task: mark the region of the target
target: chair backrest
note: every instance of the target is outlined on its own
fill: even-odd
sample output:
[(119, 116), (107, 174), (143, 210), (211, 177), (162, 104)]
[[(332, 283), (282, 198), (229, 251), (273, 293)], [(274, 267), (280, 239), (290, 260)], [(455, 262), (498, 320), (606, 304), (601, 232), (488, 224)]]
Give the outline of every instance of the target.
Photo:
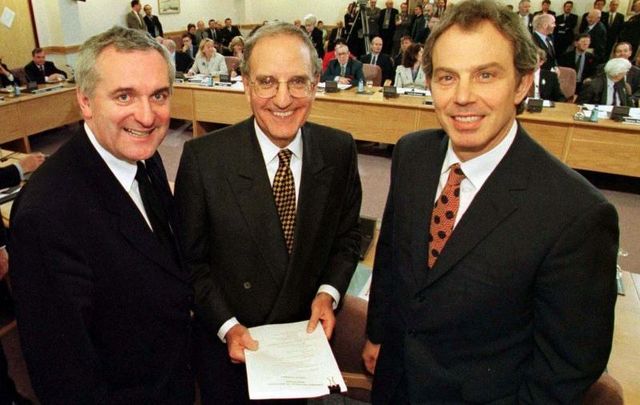
[(573, 99), (576, 89), (576, 73), (575, 69), (567, 67), (563, 67), (557, 66), (557, 71), (559, 82), (560, 88), (564, 96), (569, 100)]
[(368, 64), (363, 64), (363, 73), (366, 81), (372, 81), (374, 86), (381, 86), (382, 80), (382, 73), (381, 69), (378, 65)]
[(240, 59), (238, 57), (232, 56), (225, 56), (225, 60), (227, 68), (229, 74), (238, 67), (240, 63)]
[(10, 69), (15, 78), (17, 78), (21, 84), (22, 85), (26, 85), (28, 82), (28, 80), (24, 67), (18, 67), (20, 68), (16, 68)]

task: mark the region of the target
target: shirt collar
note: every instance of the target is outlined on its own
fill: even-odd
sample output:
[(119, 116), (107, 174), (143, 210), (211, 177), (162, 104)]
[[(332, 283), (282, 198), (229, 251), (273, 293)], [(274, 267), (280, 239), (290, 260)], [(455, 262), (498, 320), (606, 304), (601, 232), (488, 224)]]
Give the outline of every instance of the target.
[(467, 180), (469, 180), (476, 190), (482, 187), (482, 186), (506, 154), (513, 142), (517, 133), (517, 122), (514, 120), (510, 129), (504, 139), (492, 149), (479, 156), (462, 163), (453, 150), (451, 140), (449, 140), (446, 154), (441, 174), (449, 170), (450, 166), (458, 162), (461, 168), (464, 173)]
[(545, 40), (545, 45), (546, 43), (547, 36), (537, 31), (534, 32), (537, 34), (544, 42)]
[[(258, 141), (265, 164), (267, 164), (276, 158), (281, 149), (281, 148), (274, 144), (262, 130), (259, 126), (254, 117), (254, 126)], [(294, 138), (286, 148), (290, 150), (294, 158), (302, 159), (303, 147), (302, 140), (301, 129), (299, 128)]]
[(84, 128), (91, 143), (119, 182), (128, 193), (130, 191), (137, 172), (137, 165), (117, 158), (102, 146), (98, 141), (94, 134), (86, 123), (84, 123)]

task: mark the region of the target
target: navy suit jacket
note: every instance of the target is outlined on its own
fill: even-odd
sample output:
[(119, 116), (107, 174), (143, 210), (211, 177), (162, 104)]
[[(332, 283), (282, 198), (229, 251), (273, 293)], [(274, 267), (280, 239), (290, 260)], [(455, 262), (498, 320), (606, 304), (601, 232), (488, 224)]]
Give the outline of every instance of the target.
[(62, 74), (66, 79), (67, 73), (57, 68), (54, 63), (49, 61), (45, 61), (44, 68), (44, 75), (41, 71), (33, 61), (24, 66), (26, 77), (27, 75), (28, 80), (37, 82), (39, 84), (45, 83), (45, 76), (49, 76), (55, 73)]
[[(392, 59), (388, 55), (380, 53), (378, 56), (376, 63), (376, 65), (380, 66), (382, 73), (382, 83), (388, 79), (393, 82), (395, 74), (394, 73), (394, 64)], [(372, 55), (373, 54), (369, 53), (360, 57), (360, 61), (367, 64), (371, 63)]]
[(370, 340), (381, 345), (374, 376), (372, 398), (374, 404), (394, 403), (390, 397), (399, 389), (405, 391), (411, 403), (537, 403), (579, 403), (584, 391), (603, 373), (611, 348), (616, 287), (616, 264), (618, 244), (618, 221), (616, 211), (594, 187), (539, 146), (520, 128), (509, 150), (478, 192), (452, 233), (433, 268), (427, 266), (429, 224), (442, 165), (449, 139), (443, 130), (420, 131), (406, 136), (394, 148), (390, 188), (377, 247), (368, 313), (367, 333)]
[[(345, 77), (350, 78), (353, 85), (357, 85), (360, 80), (364, 81), (364, 77), (363, 70), (361, 62), (353, 59), (349, 59), (345, 71)], [(337, 59), (333, 59), (329, 64), (327, 68), (322, 76), (321, 81), (325, 82), (334, 80), (336, 76), (340, 76), (340, 65)]]
[[(33, 388), (43, 404), (129, 404), (138, 403), (171, 404), (193, 404), (193, 377), (189, 369), (190, 311), (193, 299), (187, 272), (159, 242), (134, 203), (90, 142), (82, 129), (36, 171), (13, 204), (11, 216), (10, 263), (20, 337)], [(159, 187), (161, 199), (167, 209), (172, 212), (170, 192), (160, 157), (156, 154), (146, 161), (149, 174)]]

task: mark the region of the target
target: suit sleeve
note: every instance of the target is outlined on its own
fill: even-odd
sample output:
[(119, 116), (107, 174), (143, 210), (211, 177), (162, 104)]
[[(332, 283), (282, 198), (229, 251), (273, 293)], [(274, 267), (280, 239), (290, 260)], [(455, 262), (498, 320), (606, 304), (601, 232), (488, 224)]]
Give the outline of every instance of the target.
[(181, 225), (179, 229), (179, 238), (186, 266), (190, 274), (190, 280), (194, 288), (195, 304), (197, 317), (210, 327), (209, 332), (215, 336), (223, 323), (234, 316), (224, 298), (224, 293), (220, 287), (215, 281), (209, 263), (210, 242), (208, 238), (210, 227), (207, 218), (207, 203), (205, 199), (202, 173), (190, 143), (186, 143), (184, 149), (177, 175), (175, 187), (175, 197), (178, 220)]
[(62, 70), (58, 69), (55, 65), (54, 63), (50, 62), (51, 64), (51, 71), (54, 73), (60, 74), (64, 76), (65, 78), (67, 77), (67, 73)]
[(519, 390), (519, 403), (579, 403), (587, 388), (598, 379), (606, 366), (611, 348), (616, 294), (616, 265), (619, 235), (617, 212), (608, 202), (600, 202), (578, 217), (573, 223), (569, 224), (544, 260), (537, 275), (532, 292), (534, 299), (534, 350), (532, 354), (531, 365)]
[(145, 396), (143, 388), (135, 387), (124, 390), (112, 391), (102, 374), (100, 361), (92, 342), (96, 337), (91, 335), (95, 279), (93, 272), (83, 255), (81, 244), (69, 238), (68, 225), (57, 215), (37, 210), (27, 210), (13, 215), (11, 239), (9, 244), (13, 292), (16, 303), (16, 313), (23, 352), (33, 387), (39, 399), (45, 404), (120, 404), (141, 402)]
[(333, 64), (330, 62), (327, 67), (327, 68), (322, 76), (321, 81), (323, 82), (330, 81), (334, 79), (335, 75), (332, 74), (332, 68)]

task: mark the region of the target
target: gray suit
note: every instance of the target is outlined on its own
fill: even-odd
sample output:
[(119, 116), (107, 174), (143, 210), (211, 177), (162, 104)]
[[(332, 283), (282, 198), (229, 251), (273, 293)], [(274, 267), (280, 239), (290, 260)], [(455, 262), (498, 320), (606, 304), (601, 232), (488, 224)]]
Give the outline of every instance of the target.
[(140, 15), (133, 10), (127, 14), (126, 17), (126, 21), (127, 27), (133, 29), (137, 29), (147, 31), (147, 28), (143, 18), (141, 15)]

